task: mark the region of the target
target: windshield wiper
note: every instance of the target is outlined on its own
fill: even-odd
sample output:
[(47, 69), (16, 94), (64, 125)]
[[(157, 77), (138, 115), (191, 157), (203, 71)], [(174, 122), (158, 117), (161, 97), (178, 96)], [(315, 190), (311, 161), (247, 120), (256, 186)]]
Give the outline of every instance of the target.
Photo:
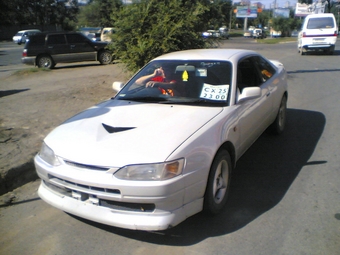
[(161, 102), (164, 104), (179, 104), (196, 105), (213, 106), (225, 106), (226, 104), (226, 102), (222, 101), (213, 101), (205, 99), (177, 99), (173, 98), (171, 101), (170, 99), (165, 102)]
[(142, 102), (161, 102), (168, 101), (168, 99), (163, 97), (153, 96), (128, 96), (126, 97), (120, 97), (117, 99), (122, 100), (126, 100)]

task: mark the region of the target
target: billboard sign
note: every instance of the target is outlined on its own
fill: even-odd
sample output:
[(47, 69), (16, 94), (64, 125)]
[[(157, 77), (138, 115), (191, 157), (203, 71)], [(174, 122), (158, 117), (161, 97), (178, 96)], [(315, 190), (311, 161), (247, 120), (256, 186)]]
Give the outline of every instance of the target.
[(237, 6), (237, 9), (236, 18), (257, 18), (257, 7), (255, 6)]
[(274, 17), (276, 18), (280, 17), (289, 18), (290, 10), (286, 8), (281, 8), (279, 9), (275, 9), (274, 12)]
[(304, 17), (310, 14), (313, 14), (324, 13), (325, 9), (325, 3), (319, 2), (318, 3), (314, 3), (310, 5), (298, 3), (296, 4), (295, 15), (295, 16)]

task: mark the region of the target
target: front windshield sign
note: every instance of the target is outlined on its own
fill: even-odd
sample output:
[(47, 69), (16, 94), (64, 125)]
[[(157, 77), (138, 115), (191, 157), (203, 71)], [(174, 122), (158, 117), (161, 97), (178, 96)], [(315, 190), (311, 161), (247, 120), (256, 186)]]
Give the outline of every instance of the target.
[(226, 101), (228, 95), (229, 89), (229, 85), (213, 85), (204, 83), (203, 86), (200, 96), (200, 98), (205, 99), (220, 101)]

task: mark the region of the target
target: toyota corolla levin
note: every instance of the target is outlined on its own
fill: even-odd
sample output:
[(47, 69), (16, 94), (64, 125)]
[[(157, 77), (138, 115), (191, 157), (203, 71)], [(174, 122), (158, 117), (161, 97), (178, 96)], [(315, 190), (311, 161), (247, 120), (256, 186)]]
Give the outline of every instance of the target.
[(286, 72), (283, 65), (277, 61), (269, 61), (254, 51), (231, 49), (205, 49), (175, 52), (158, 57), (149, 63), (132, 77), (125, 85), (116, 81), (113, 87), (119, 90), (115, 97), (86, 110), (66, 121), (50, 133), (44, 140), (41, 150), (35, 157), (35, 164), (37, 172), (42, 181), (38, 192), (40, 197), (53, 206), (74, 215), (105, 224), (123, 228), (143, 230), (162, 230), (175, 226), (189, 217), (203, 210), (211, 214), (220, 213), (227, 199), (231, 173), (240, 157), (267, 128), (278, 134), (283, 132), (286, 120), (287, 88)]

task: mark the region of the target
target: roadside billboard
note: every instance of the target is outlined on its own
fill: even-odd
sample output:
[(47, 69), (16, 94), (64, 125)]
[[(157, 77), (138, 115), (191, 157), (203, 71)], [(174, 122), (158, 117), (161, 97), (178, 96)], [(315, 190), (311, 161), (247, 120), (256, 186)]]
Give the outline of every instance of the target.
[(304, 17), (310, 14), (313, 14), (324, 13), (325, 9), (325, 3), (319, 2), (318, 3), (314, 3), (309, 5), (305, 4), (297, 3), (296, 6), (295, 12), (295, 16), (302, 17)]
[(255, 6), (237, 6), (236, 18), (257, 18), (257, 7)]
[(281, 8), (279, 9), (275, 9), (274, 12), (274, 16), (275, 18), (280, 17), (289, 18), (290, 10), (287, 8)]

